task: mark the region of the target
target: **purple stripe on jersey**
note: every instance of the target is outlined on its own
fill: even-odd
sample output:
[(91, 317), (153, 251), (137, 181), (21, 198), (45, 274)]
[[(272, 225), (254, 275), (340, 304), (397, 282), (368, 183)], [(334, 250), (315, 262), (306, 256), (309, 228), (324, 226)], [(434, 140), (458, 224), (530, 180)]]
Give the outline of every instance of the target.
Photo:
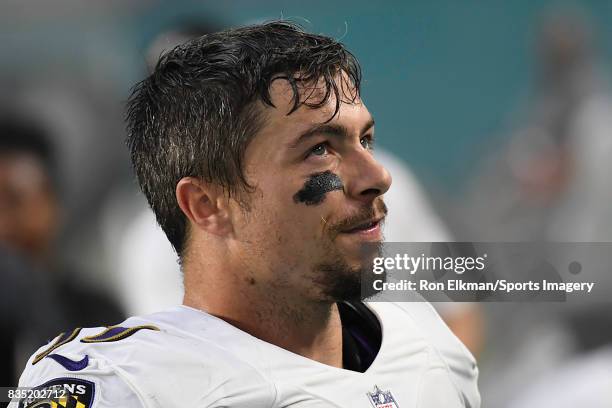
[(68, 358), (64, 356), (57, 354), (51, 354), (46, 357), (52, 359), (61, 365), (65, 368), (70, 371), (79, 371), (87, 367), (89, 360), (87, 355), (79, 361), (75, 361)]
[(102, 333), (98, 335), (94, 336), (92, 336), (92, 339), (99, 340), (105, 340), (120, 334), (128, 330), (130, 330), (130, 328), (120, 327), (113, 327)]

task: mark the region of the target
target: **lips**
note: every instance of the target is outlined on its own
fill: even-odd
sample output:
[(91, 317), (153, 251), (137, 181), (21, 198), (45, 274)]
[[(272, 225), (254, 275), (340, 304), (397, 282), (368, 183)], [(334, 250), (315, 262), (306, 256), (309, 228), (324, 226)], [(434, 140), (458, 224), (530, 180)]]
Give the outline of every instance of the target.
[(342, 233), (356, 233), (370, 230), (377, 227), (380, 223), (382, 221), (383, 217), (379, 217), (379, 218), (367, 220), (367, 221), (359, 223), (360, 224), (355, 225), (343, 230)]

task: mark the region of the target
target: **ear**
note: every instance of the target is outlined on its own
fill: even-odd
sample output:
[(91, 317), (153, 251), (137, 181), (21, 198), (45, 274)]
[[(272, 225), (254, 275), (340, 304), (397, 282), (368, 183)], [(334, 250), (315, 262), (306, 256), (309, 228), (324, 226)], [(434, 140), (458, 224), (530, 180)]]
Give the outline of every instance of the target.
[(222, 204), (226, 201), (223, 189), (194, 177), (185, 177), (178, 182), (176, 188), (176, 196), (178, 204), (182, 211), (189, 220), (193, 227), (218, 236), (226, 235), (232, 232), (232, 226), (226, 207)]

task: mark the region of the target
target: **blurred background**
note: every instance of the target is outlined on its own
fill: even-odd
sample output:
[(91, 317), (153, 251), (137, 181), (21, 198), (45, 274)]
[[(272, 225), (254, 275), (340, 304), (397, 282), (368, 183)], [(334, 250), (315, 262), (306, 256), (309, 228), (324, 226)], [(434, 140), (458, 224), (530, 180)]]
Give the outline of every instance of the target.
[[(498, 1), (317, 1), (188, 1), (114, 0), (85, 2), (73, 0), (4, 0), (0, 5), (0, 274), (1, 386), (15, 385), (26, 358), (39, 346), (69, 327), (111, 325), (129, 315), (154, 311), (181, 300), (180, 272), (173, 253), (150, 213), (132, 175), (124, 139), (123, 108), (131, 86), (144, 77), (162, 52), (191, 37), (226, 28), (281, 18), (300, 22), (308, 31), (329, 35), (342, 41), (359, 58), (364, 74), (362, 96), (377, 121), (377, 154), (395, 178), (387, 198), (390, 210), (387, 237), (390, 241), (612, 241), (612, 98), (608, 84), (612, 71), (612, 2), (596, 1), (565, 2), (536, 0)], [(483, 407), (612, 406), (612, 305), (598, 303), (579, 307), (562, 303), (441, 304), (438, 311), (479, 360)]]

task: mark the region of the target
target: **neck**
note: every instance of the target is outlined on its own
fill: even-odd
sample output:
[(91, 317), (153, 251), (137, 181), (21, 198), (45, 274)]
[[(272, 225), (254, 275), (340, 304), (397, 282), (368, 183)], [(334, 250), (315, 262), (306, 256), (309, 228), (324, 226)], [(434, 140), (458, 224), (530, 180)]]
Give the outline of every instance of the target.
[(302, 298), (298, 295), (265, 285), (235, 273), (230, 273), (231, 269), (222, 270), (218, 275), (207, 269), (205, 275), (202, 268), (184, 265), (185, 285), (185, 295), (183, 303), (188, 306), (205, 311), (262, 340), (321, 363), (336, 367), (342, 368), (342, 329), (338, 309), (334, 302), (316, 302)]

